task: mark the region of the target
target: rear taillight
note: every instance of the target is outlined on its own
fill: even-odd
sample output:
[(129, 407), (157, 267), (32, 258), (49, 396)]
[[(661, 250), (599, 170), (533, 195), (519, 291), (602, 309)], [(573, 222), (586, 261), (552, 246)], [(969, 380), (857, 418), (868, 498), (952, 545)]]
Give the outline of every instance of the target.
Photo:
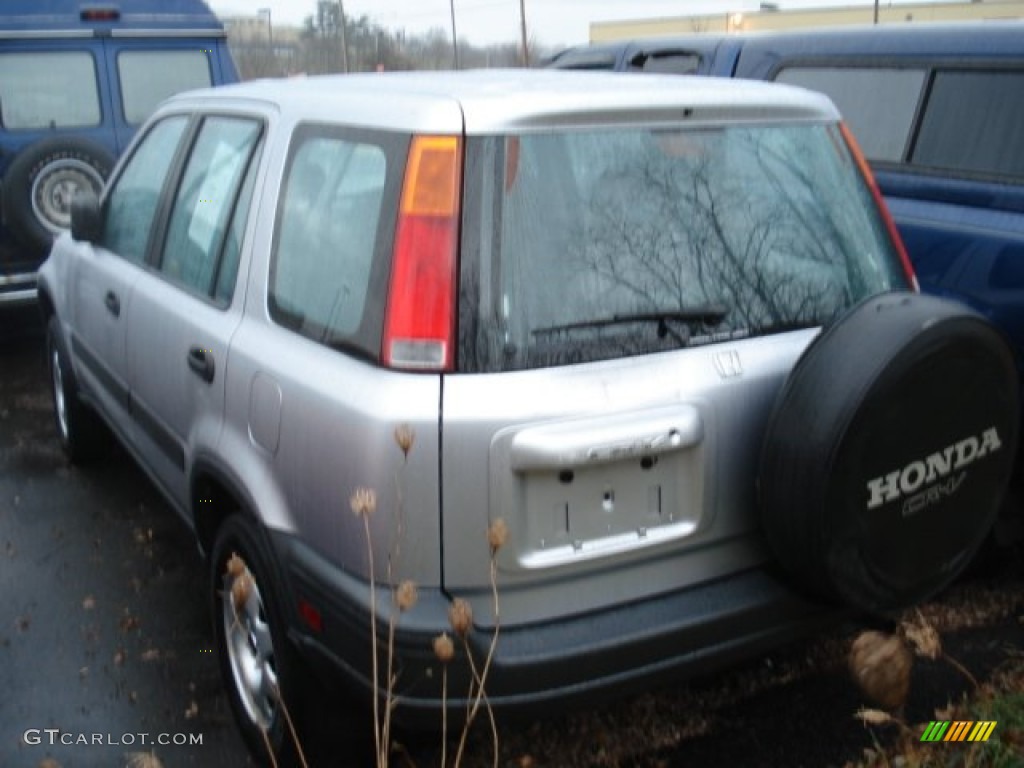
[(887, 205), (886, 204), (872, 172), (852, 133), (845, 123), (840, 123), (840, 128), (845, 141), (861, 173), (871, 192), (873, 198), (887, 229), (894, 246), (899, 256), (908, 279), (915, 291), (920, 290), (918, 281), (906, 250)]
[(411, 142), (399, 210), (382, 348), (383, 363), (394, 368), (428, 370), (451, 370), (454, 354), (456, 255), (460, 196), (461, 142), (457, 136), (416, 136)]

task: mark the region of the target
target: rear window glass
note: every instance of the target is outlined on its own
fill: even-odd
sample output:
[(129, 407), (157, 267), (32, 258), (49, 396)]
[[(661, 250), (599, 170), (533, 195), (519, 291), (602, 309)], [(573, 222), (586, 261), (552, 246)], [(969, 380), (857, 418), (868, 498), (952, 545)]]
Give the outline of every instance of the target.
[(125, 120), (129, 123), (136, 124), (143, 122), (154, 110), (161, 101), (179, 92), (211, 85), (209, 54), (201, 49), (191, 50), (167, 51), (141, 50), (137, 51), (123, 51), (118, 54), (117, 61)]
[(473, 139), (469, 142), (460, 299), (460, 370), (493, 371), (543, 367), (650, 353), (825, 324), (860, 299), (885, 290), (906, 287), (906, 280), (871, 196), (835, 125), (801, 125), (677, 130), (630, 130), (529, 135)]
[(865, 155), (872, 160), (899, 162), (903, 159), (926, 73), (923, 69), (832, 67), (792, 67), (781, 70), (776, 77), (777, 81), (824, 93), (834, 102), (855, 135)]
[(95, 63), (90, 52), (0, 53), (0, 116), (3, 128), (8, 130), (99, 126), (101, 119)]
[(974, 174), (1005, 176), (1019, 180), (1024, 179), (1024, 154), (1019, 145), (1024, 132), (1024, 72), (937, 71), (933, 83), (912, 158), (913, 164)]

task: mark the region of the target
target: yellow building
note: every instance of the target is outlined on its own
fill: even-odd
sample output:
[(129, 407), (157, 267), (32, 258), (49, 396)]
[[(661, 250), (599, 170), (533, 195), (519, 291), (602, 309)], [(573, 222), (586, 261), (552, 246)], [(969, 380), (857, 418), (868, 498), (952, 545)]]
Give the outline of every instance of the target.
[[(710, 33), (775, 30), (874, 23), (874, 4), (859, 6), (793, 10), (774, 10), (780, 3), (761, 3), (762, 9), (755, 12), (734, 11), (712, 14), (590, 23), (590, 42), (604, 42), (617, 40), (689, 34), (705, 32)], [(879, 24), (977, 20), (1024, 19), (1024, 0), (976, 0), (972, 2), (938, 2), (914, 4), (879, 2), (878, 19)]]

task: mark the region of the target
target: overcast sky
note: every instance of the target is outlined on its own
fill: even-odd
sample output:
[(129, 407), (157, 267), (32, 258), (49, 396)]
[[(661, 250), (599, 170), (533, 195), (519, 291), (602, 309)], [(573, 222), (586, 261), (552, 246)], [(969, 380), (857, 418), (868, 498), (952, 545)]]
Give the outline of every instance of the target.
[[(531, 39), (542, 45), (575, 44), (588, 42), (589, 23), (599, 21), (734, 12), (756, 12), (760, 3), (754, 0), (524, 0), (528, 33)], [(384, 27), (394, 30), (404, 29), (410, 34), (419, 34), (437, 26), (449, 31), (451, 22), (449, 0), (342, 0), (346, 15), (358, 17), (365, 15)], [(517, 41), (519, 37), (520, 0), (454, 0), (458, 37), (477, 45)], [(297, 25), (315, 12), (316, 0), (207, 0), (216, 13), (223, 15), (257, 15), (260, 8), (271, 8), (272, 23)], [(846, 5), (871, 7), (873, 0), (775, 0), (782, 10)], [(891, 5), (890, 0), (882, 0), (882, 7)]]

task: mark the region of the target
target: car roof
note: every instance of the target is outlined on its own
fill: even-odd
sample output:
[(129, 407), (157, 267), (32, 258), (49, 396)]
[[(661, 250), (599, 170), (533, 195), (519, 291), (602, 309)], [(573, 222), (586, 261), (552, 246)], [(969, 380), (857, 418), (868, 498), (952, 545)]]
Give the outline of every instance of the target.
[(777, 30), (760, 30), (725, 33), (700, 33), (644, 38), (633, 38), (573, 47), (555, 56), (554, 63), (569, 54), (580, 56), (589, 51), (606, 55), (629, 49), (648, 54), (731, 40), (740, 42), (746, 46), (757, 46), (789, 54), (797, 53), (898, 55), (902, 56), (925, 55), (947, 56), (960, 54), (1021, 56), (1024, 51), (1021, 40), (1024, 33), (1024, 20), (1014, 19), (979, 21), (919, 22), (904, 24), (856, 25)]
[(1019, 57), (1024, 53), (1024, 22), (1008, 20), (989, 21), (919, 23), (900, 25), (833, 27), (815, 30), (795, 30), (759, 33), (750, 33), (744, 36), (747, 45), (758, 45), (788, 53), (839, 53), (899, 56), (931, 55), (936, 56), (967, 55), (982, 55), (989, 56), (1010, 54)]
[[(152, 30), (185, 32), (190, 31), (223, 32), (223, 25), (204, 0), (3, 0), (3, 11), (0, 15), (0, 32), (4, 32), (3, 37), (17, 37), (19, 33), (37, 36), (43, 32), (69, 32), (81, 37), (119, 36), (120, 34)], [(102, 18), (107, 12), (115, 14), (113, 18)], [(89, 13), (100, 15), (95, 19), (86, 18)]]
[(673, 76), (628, 77), (604, 72), (511, 69), (450, 72), (412, 72), (325, 76), (257, 81), (180, 95), (168, 102), (168, 109), (201, 104), (205, 106), (251, 101), (274, 104), (283, 114), (306, 120), (338, 121), (341, 116), (346, 124), (419, 132), (483, 134), (507, 130), (524, 131), (573, 126), (636, 123), (811, 121), (836, 121), (839, 115), (827, 97), (797, 88), (749, 81)]

